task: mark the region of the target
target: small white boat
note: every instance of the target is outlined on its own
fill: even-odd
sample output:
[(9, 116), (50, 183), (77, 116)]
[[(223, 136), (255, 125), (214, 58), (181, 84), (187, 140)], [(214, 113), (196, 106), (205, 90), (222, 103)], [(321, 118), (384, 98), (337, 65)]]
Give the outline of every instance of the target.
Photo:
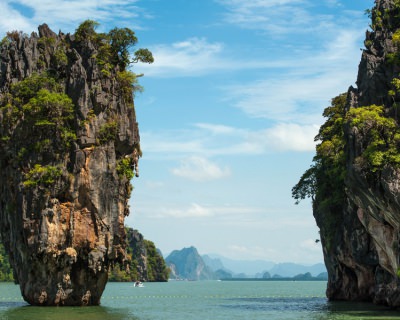
[(138, 281), (137, 280), (134, 284), (134, 287), (144, 287), (144, 284), (142, 282)]

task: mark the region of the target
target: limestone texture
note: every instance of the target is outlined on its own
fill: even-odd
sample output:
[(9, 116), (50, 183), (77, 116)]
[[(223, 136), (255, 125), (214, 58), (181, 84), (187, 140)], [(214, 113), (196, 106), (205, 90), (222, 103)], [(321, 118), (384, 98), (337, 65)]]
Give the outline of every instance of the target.
[[(140, 152), (138, 124), (136, 119), (132, 94), (124, 94), (126, 87), (118, 79), (118, 72), (122, 71), (117, 64), (106, 68), (98, 58), (101, 49), (99, 43), (90, 38), (77, 40), (75, 35), (54, 32), (45, 24), (38, 27), (39, 32), (28, 35), (14, 31), (1, 43), (0, 54), (0, 206), (0, 225), (1, 237), (13, 267), (15, 281), (19, 284), (23, 298), (32, 305), (98, 305), (107, 281), (109, 269), (117, 263), (124, 264), (126, 259), (124, 218), (129, 214), (128, 200), (132, 189), (128, 172), (137, 173)], [(73, 106), (73, 112), (65, 117), (61, 114), (54, 114), (59, 101), (46, 97), (47, 91), (38, 91), (51, 106), (45, 114), (35, 113), (35, 120), (29, 118), (36, 106), (37, 97), (21, 102), (29, 93), (20, 88), (18, 99), (11, 100), (8, 95), (15, 93), (18, 84), (25, 80), (43, 75), (55, 80), (60, 88), (59, 97), (68, 96)]]
[[(370, 301), (394, 307), (400, 307), (399, 252), (400, 230), (400, 171), (397, 165), (388, 163), (375, 172), (361, 168), (358, 162), (368, 146), (369, 140), (366, 134), (369, 124), (364, 122), (366, 130), (360, 130), (348, 124), (344, 129), (346, 144), (346, 175), (345, 182), (346, 198), (341, 207), (336, 208), (334, 218), (330, 217), (322, 210), (314, 210), (314, 215), (320, 228), (325, 261), (329, 276), (327, 295), (330, 300)], [(356, 84), (356, 88), (350, 87), (347, 97), (347, 111), (353, 108), (363, 108), (375, 104), (384, 107), (385, 116), (395, 119), (398, 128), (398, 94), (388, 94), (394, 88), (393, 79), (399, 78), (400, 66), (397, 60), (399, 45), (393, 38), (400, 26), (400, 5), (398, 1), (388, 0), (377, 0), (371, 12), (373, 29), (366, 32), (365, 49), (363, 50)], [(329, 240), (326, 233), (327, 228), (332, 228)]]

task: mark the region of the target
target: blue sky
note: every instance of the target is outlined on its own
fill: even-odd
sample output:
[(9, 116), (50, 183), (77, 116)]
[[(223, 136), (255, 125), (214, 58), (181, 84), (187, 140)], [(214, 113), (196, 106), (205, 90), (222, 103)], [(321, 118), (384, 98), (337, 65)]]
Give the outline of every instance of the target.
[(321, 247), (315, 241), (319, 236), (312, 214), (310, 201), (306, 200), (296, 207), (291, 196), (291, 188), (311, 163), (315, 145), (313, 139), (323, 121), (322, 112), (333, 97), (355, 85), (364, 37), (369, 22), (364, 10), (373, 6), (373, 0), (251, 0), (78, 0), (61, 1), (57, 0), (3, 0), (0, 4), (0, 31), (21, 30), (29, 34), (45, 21), (54, 31), (73, 32), (79, 23), (86, 19), (96, 20), (101, 24), (98, 31), (106, 31), (116, 26), (134, 29), (139, 39), (138, 47), (148, 47), (156, 58), (153, 65), (133, 65), (134, 72), (146, 74), (140, 81), (146, 90), (136, 97), (136, 110), (140, 128), (143, 156), (140, 162), (140, 178), (133, 181), (135, 188), (130, 202), (131, 214), (126, 220), (128, 225), (138, 229), (165, 253), (193, 245), (203, 254), (216, 253), (235, 259), (260, 259), (278, 262), (289, 261), (310, 264), (323, 261)]

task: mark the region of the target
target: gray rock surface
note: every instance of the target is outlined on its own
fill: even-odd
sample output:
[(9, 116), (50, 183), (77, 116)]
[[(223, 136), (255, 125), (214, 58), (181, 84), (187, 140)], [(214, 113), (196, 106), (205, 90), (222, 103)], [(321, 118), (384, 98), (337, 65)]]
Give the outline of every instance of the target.
[[(356, 128), (348, 126), (345, 129), (346, 147), (346, 199), (341, 208), (337, 208), (332, 217), (328, 217), (327, 212), (314, 210), (314, 215), (320, 228), (325, 260), (329, 276), (327, 295), (332, 300), (372, 301), (376, 303), (399, 307), (400, 303), (399, 259), (400, 211), (400, 170), (392, 165), (386, 165), (381, 171), (374, 173), (361, 169), (356, 160), (360, 157), (369, 141), (365, 134)], [(357, 88), (351, 87), (348, 92), (348, 108), (360, 108), (374, 104), (385, 106), (385, 111), (388, 116), (397, 119), (397, 112), (393, 97), (387, 93), (393, 88), (391, 81), (399, 76), (400, 69), (398, 63), (390, 63), (388, 57), (399, 50), (392, 40), (394, 32), (400, 27), (399, 10), (393, 0), (376, 0), (373, 17), (382, 16), (382, 24), (377, 18), (373, 31), (366, 32), (366, 48), (362, 54), (357, 81)], [(332, 239), (327, 239), (326, 230), (333, 227), (334, 231)]]
[[(0, 225), (1, 237), (7, 251), (24, 299), (32, 305), (98, 305), (107, 281), (107, 273), (111, 265), (117, 262), (124, 263), (126, 255), (125, 246), (124, 218), (129, 214), (128, 201), (131, 190), (130, 179), (117, 171), (121, 159), (131, 159), (131, 166), (135, 168), (140, 153), (139, 136), (132, 96), (123, 98), (120, 84), (117, 79), (118, 66), (113, 67), (108, 75), (104, 75), (96, 58), (99, 49), (96, 43), (89, 40), (77, 42), (73, 35), (57, 34), (50, 30), (47, 25), (40, 25), (38, 33), (27, 35), (15, 32), (0, 48), (0, 97), (3, 102), (13, 85), (36, 74), (50, 73), (61, 84), (62, 92), (70, 97), (74, 106), (73, 118), (66, 122), (77, 138), (66, 148), (62, 146), (64, 130), (60, 125), (41, 126), (27, 122), (24, 114), (20, 114), (13, 122), (9, 121), (8, 107), (3, 105), (0, 109)], [(55, 166), (60, 171), (53, 184), (27, 187), (24, 182), (35, 164)], [(102, 130), (109, 123), (115, 124), (115, 135), (110, 139), (102, 139)]]

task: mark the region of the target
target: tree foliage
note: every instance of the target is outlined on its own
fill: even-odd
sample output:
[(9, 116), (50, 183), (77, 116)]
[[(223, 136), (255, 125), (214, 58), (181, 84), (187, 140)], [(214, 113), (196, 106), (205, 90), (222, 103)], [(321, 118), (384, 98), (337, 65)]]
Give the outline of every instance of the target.
[(113, 62), (120, 66), (121, 70), (125, 70), (126, 66), (130, 64), (130, 58), (129, 49), (137, 43), (137, 38), (132, 30), (128, 28), (113, 28), (108, 34), (110, 41), (111, 50), (113, 58), (116, 60)]
[(34, 187), (38, 185), (47, 186), (54, 184), (57, 179), (62, 175), (62, 171), (59, 167), (49, 165), (43, 166), (39, 164), (35, 164), (34, 168), (31, 169), (25, 176), (24, 186), (29, 187)]
[(355, 127), (363, 137), (362, 144), (362, 155), (357, 159), (357, 163), (361, 169), (368, 171), (375, 172), (383, 169), (385, 165), (392, 165), (396, 166), (400, 165), (400, 156), (399, 152), (400, 146), (400, 133), (395, 119), (385, 116), (383, 106), (370, 105), (366, 107), (350, 109), (346, 116), (346, 118), (351, 127)]
[(153, 63), (154, 59), (151, 52), (147, 49), (138, 49), (134, 54), (134, 58), (131, 58), (130, 50), (137, 44), (138, 40), (134, 32), (128, 28), (114, 28), (107, 33), (96, 33), (96, 29), (99, 25), (96, 21), (90, 20), (86, 20), (76, 29), (75, 36), (77, 42), (90, 41), (96, 44), (98, 52), (97, 57), (99, 64), (104, 67), (103, 74), (108, 75), (113, 64), (119, 67), (120, 71), (124, 71), (131, 63), (141, 62), (148, 63)]
[(95, 30), (99, 25), (99, 23), (93, 20), (88, 19), (81, 23), (78, 27), (75, 32), (75, 39), (79, 42), (81, 42), (87, 40), (93, 40), (95, 39), (97, 34)]
[(14, 281), (12, 268), (11, 268), (7, 254), (5, 251), (4, 246), (1, 242), (0, 244), (0, 282), (9, 282)]
[(75, 113), (75, 107), (71, 99), (63, 91), (62, 87), (53, 76), (47, 73), (33, 74), (33, 75), (11, 85), (9, 93), (3, 94), (0, 98), (1, 128), (0, 133), (3, 150), (17, 150), (17, 156), (15, 160), (24, 173), (25, 180), (24, 185), (28, 187), (36, 185), (49, 186), (62, 174), (52, 169), (51, 162), (56, 158), (66, 154), (76, 138), (73, 121)]
[(169, 276), (169, 270), (165, 263), (163, 257), (158, 253), (156, 248), (153, 242), (148, 240), (144, 240), (144, 242), (147, 254), (147, 276), (149, 281), (153, 281), (159, 282), (166, 281)]
[(316, 154), (313, 159), (313, 163), (309, 169), (302, 175), (299, 181), (292, 189), (292, 195), (297, 204), (302, 200), (309, 197), (312, 198), (314, 213), (317, 216), (323, 215), (323, 224), (319, 224), (320, 228), (321, 236), (327, 249), (331, 248), (332, 240), (335, 234), (336, 227), (339, 222), (339, 216), (342, 211), (345, 199), (345, 185), (344, 181), (346, 172), (345, 157), (344, 123), (345, 119), (346, 93), (333, 98), (331, 106), (325, 109), (323, 114), (326, 119), (325, 123), (321, 126), (319, 132), (314, 140), (319, 141), (316, 147)]
[(321, 200), (327, 193), (333, 204), (342, 201), (344, 194), (344, 178), (345, 174), (344, 135), (343, 128), (345, 116), (345, 111), (346, 95), (342, 94), (332, 99), (332, 105), (325, 109), (323, 115), (327, 120), (320, 128), (319, 132), (315, 138), (319, 142), (316, 147), (316, 154), (313, 159), (313, 163), (309, 169), (303, 174), (299, 181), (292, 189), (292, 195), (298, 204), (301, 200), (309, 197), (315, 200), (317, 196)]
[[(145, 239), (137, 241), (136, 237), (127, 239), (127, 255), (129, 259), (129, 265), (128, 272), (122, 268), (115, 267), (114, 269), (109, 272), (109, 280), (112, 281), (124, 282), (131, 281), (135, 281), (164, 282), (168, 280), (169, 274), (169, 268), (167, 267), (163, 257), (157, 250), (153, 242)], [(126, 228), (128, 234), (132, 234), (133, 230), (128, 228)], [(146, 266), (146, 274), (143, 274), (144, 270), (144, 263)]]
[[(365, 11), (371, 19), (372, 32), (368, 32), (365, 44), (368, 50), (381, 50), (379, 32), (384, 32), (391, 35), (393, 47), (385, 44), (385, 48), (395, 49), (385, 53), (386, 63), (394, 64), (396, 67), (386, 66), (385, 70), (393, 71), (396, 76), (381, 84), (390, 88), (385, 96), (379, 96), (385, 105), (363, 105), (354, 107), (346, 106), (346, 95), (342, 94), (332, 100), (332, 105), (324, 110), (325, 123), (321, 127), (318, 134), (315, 138), (318, 142), (312, 165), (301, 177), (299, 181), (292, 189), (292, 195), (296, 203), (308, 197), (312, 199), (314, 215), (321, 230), (321, 239), (328, 250), (347, 205), (346, 188), (347, 174), (356, 174), (372, 185), (379, 185), (382, 171), (388, 168), (400, 169), (400, 135), (398, 114), (400, 109), (400, 80), (397, 75), (400, 62), (400, 0), (390, 1), (384, 6), (378, 4), (371, 10)], [(353, 137), (354, 145), (346, 145), (345, 133), (347, 138)]]

